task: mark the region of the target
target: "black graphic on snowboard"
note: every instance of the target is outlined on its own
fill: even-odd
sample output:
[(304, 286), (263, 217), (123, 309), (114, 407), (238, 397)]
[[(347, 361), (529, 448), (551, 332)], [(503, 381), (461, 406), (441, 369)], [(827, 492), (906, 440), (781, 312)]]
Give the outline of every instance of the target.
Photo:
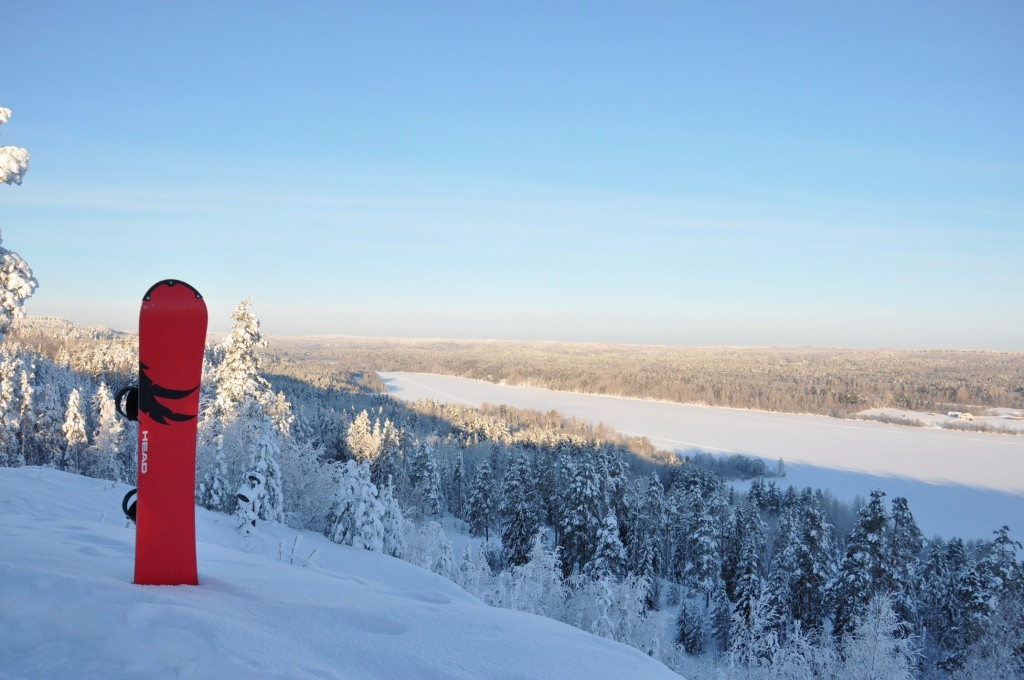
[(150, 416), (154, 422), (161, 424), (167, 424), (167, 420), (182, 422), (196, 418), (195, 414), (187, 414), (177, 413), (171, 408), (159, 402), (157, 398), (168, 400), (176, 400), (183, 399), (197, 390), (199, 385), (187, 390), (176, 390), (155, 384), (146, 373), (149, 367), (140, 362), (140, 381), (138, 410)]

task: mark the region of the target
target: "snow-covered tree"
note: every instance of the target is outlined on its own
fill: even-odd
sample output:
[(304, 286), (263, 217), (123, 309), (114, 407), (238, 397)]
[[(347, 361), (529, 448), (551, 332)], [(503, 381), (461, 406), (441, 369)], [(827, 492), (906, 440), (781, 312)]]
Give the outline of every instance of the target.
[(530, 552), (538, 527), (534, 500), (531, 485), (531, 469), (526, 453), (519, 451), (512, 455), (504, 477), (503, 492), (500, 509), (502, 520), (502, 535), (503, 555), (508, 565), (523, 565), (530, 559)]
[(858, 616), (863, 613), (872, 597), (886, 593), (892, 585), (891, 565), (888, 554), (886, 536), (888, 530), (889, 518), (884, 505), (884, 492), (877, 489), (871, 492), (871, 501), (860, 510), (859, 518), (848, 541), (845, 556), (836, 579), (831, 587), (836, 607), (835, 630), (840, 634), (851, 631)]
[(257, 422), (255, 446), (249, 466), (249, 471), (259, 473), (263, 480), (264, 499), (257, 514), (258, 519), (281, 522), (284, 518), (284, 501), (280, 470), (277, 460), (280, 456), (279, 434), (268, 415), (262, 415)]
[(387, 478), (386, 482), (379, 490), (379, 498), (383, 511), (381, 522), (383, 529), (383, 552), (393, 557), (404, 558), (405, 550), (405, 521), (398, 503), (394, 496), (394, 492), (391, 478)]
[[(7, 184), (21, 184), (24, 175), (28, 168), (30, 155), (26, 149), (12, 146), (0, 146), (0, 183)], [(8, 121), (12, 113), (10, 109), (0, 107), (0, 126)]]
[(424, 442), (416, 441), (408, 457), (407, 469), (410, 489), (410, 505), (429, 517), (439, 517), (443, 512), (443, 500), (439, 470), (433, 448)]
[(38, 404), (34, 432), (36, 451), (34, 459), (29, 460), (29, 464), (48, 464), (59, 469), (66, 469), (66, 461), (63, 456), (66, 449), (62, 431), (62, 426), (64, 415), (60, 403), (57, 385), (44, 383), (38, 387)]
[(751, 599), (746, 610), (734, 609), (729, 637), (730, 643), (726, 658), (728, 666), (735, 669), (761, 669), (769, 667), (771, 660), (779, 649), (779, 640), (776, 631), (778, 627), (776, 619), (777, 615), (772, 607), (766, 594)]
[[(34, 276), (30, 267), (20, 255), (3, 247), (2, 231), (0, 233), (0, 342), (4, 338), (13, 320), (24, 316), (24, 303), (34, 292), (38, 286), (38, 282)], [(10, 147), (0, 147), (1, 150)], [(0, 166), (0, 173), (4, 172)]]
[(893, 608), (901, 621), (912, 622), (916, 619), (916, 603), (918, 598), (919, 576), (919, 559), (925, 543), (923, 534), (917, 525), (906, 498), (902, 497), (894, 497), (892, 504), (892, 532), (888, 555), (890, 562), (891, 583), (889, 589)]
[(801, 539), (797, 547), (798, 578), (790, 580), (791, 596), (791, 613), (794, 620), (802, 621), (806, 630), (820, 629), (828, 614), (827, 608), (828, 587), (834, 574), (834, 559), (831, 535), (832, 529), (813, 494), (809, 492), (802, 494), (800, 506)]
[(561, 546), (564, 571), (568, 574), (575, 568), (582, 572), (596, 550), (598, 534), (606, 514), (608, 503), (600, 473), (595, 463), (593, 454), (585, 451), (578, 459), (568, 461), (567, 483), (563, 490), (560, 506), (560, 516), (562, 524)]
[(596, 547), (593, 558), (585, 567), (587, 573), (597, 580), (606, 579), (613, 581), (621, 578), (625, 575), (626, 556), (624, 548), (619, 538), (619, 530), (618, 521), (613, 511), (610, 511), (604, 519), (598, 531)]
[(21, 370), (19, 378), (20, 384), (20, 396), (19, 413), (20, 427), (18, 435), (20, 458), (21, 464), (26, 464), (29, 460), (33, 459), (36, 448), (35, 427), (37, 421), (35, 398), (35, 388), (33, 384), (34, 364)]
[(915, 647), (915, 639), (909, 635), (909, 627), (894, 611), (891, 599), (887, 594), (876, 594), (869, 599), (862, 611), (855, 619), (852, 631), (843, 641), (843, 661), (838, 673), (840, 677), (861, 680), (912, 680), (916, 674), (917, 651)]
[(21, 429), (19, 401), (15, 390), (16, 384), (15, 377), (18, 372), (20, 361), (16, 358), (0, 357), (0, 467), (24, 465), (24, 461), (20, 454), (19, 435)]
[(197, 488), (197, 503), (203, 507), (218, 512), (226, 512), (233, 502), (230, 485), (228, 479), (228, 471), (224, 452), (222, 447), (214, 447), (212, 461), (209, 468), (203, 475)]
[(473, 535), (484, 535), (485, 541), (489, 541), (489, 532), (497, 513), (497, 500), (495, 496), (494, 483), (492, 469), (489, 461), (485, 460), (478, 465), (468, 505), (468, 509), (470, 528)]
[(328, 536), (334, 542), (376, 552), (384, 552), (384, 527), (383, 523), (384, 509), (378, 498), (378, 489), (371, 483), (369, 465), (367, 461), (359, 462), (349, 460), (341, 468), (338, 475), (335, 501), (330, 513)]
[(88, 463), (82, 473), (103, 479), (124, 481), (125, 476), (120, 464), (119, 454), (123, 445), (124, 427), (123, 421), (116, 412), (113, 397), (105, 382), (101, 382), (92, 400), (96, 423), (96, 427), (92, 442), (87, 451)]
[(261, 372), (261, 352), (267, 345), (261, 334), (259, 320), (249, 309), (253, 300), (249, 298), (240, 302), (231, 315), (233, 322), (230, 334), (224, 338), (221, 349), (222, 355), (217, 371), (215, 400), (218, 411), (224, 417), (230, 418), (249, 397), (268, 407), (275, 398)]
[(705, 628), (704, 610), (692, 602), (687, 600), (682, 602), (676, 618), (676, 631), (675, 640), (688, 654), (697, 655), (704, 653), (707, 636)]
[(375, 437), (369, 415), (364, 408), (356, 417), (347, 430), (346, 439), (346, 445), (349, 453), (354, 460), (371, 462), (375, 461), (380, 452), (380, 437)]
[(81, 469), (80, 462), (81, 453), (88, 441), (86, 431), (86, 420), (79, 390), (75, 387), (70, 394), (62, 429), (65, 445), (62, 452), (54, 452), (55, 459), (51, 459), (57, 468), (66, 471), (77, 472)]

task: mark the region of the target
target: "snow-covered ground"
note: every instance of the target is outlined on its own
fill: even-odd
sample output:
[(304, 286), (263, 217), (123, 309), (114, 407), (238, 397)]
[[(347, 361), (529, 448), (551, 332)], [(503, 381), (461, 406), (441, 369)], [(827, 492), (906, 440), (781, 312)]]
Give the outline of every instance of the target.
[(390, 372), (381, 374), (392, 396), (405, 400), (428, 399), (478, 406), (483, 403), (506, 404), (517, 408), (559, 412), (595, 423), (603, 422), (628, 435), (647, 436), (657, 446), (676, 451), (701, 450), (713, 453), (742, 453), (787, 462), (787, 484), (827, 488), (838, 497), (850, 500), (880, 487), (890, 495), (906, 495), (922, 529), (929, 535), (990, 538), (993, 530), (1006, 523), (1018, 534), (1024, 530), (1024, 436), (974, 433), (934, 428), (916, 428), (819, 416), (774, 413), (572, 393), (495, 384), (451, 376)]
[(966, 413), (957, 413), (953, 415), (948, 412), (943, 413), (911, 411), (902, 409), (876, 408), (861, 412), (857, 416), (866, 417), (884, 417), (906, 422), (914, 426), (922, 425), (926, 427), (942, 427), (966, 430), (973, 428), (987, 428), (992, 431), (1016, 434), (1024, 434), (1024, 414), (1016, 409), (997, 408), (989, 409), (989, 414), (981, 415)]
[(447, 679), (454, 678), (679, 678), (667, 668), (634, 649), (534, 615), (488, 607), (447, 580), (399, 560), (328, 542), (323, 536), (271, 524), (261, 525), (257, 540), (250, 545), (235, 531), (233, 517), (196, 509), (200, 586), (158, 587), (132, 585), (134, 533), (120, 514), (120, 500), (127, 487), (43, 468), (0, 468), (0, 679), (123, 678), (353, 678)]

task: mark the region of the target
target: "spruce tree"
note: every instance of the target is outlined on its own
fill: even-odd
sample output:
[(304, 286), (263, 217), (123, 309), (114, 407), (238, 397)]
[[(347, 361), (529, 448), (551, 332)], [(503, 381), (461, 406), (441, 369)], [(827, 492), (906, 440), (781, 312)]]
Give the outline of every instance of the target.
[(121, 449), (124, 432), (123, 422), (116, 412), (113, 397), (105, 383), (101, 381), (93, 399), (93, 407), (96, 414), (96, 428), (92, 443), (87, 452), (89, 463), (83, 473), (90, 476), (124, 482), (125, 476), (120, 464), (119, 455)]
[(34, 459), (37, 448), (35, 433), (36, 414), (35, 391), (33, 384), (34, 365), (30, 365), (27, 369), (23, 369), (20, 374), (20, 398), (19, 411), (20, 427), (18, 435), (19, 447), (18, 461), (23, 465)]
[(86, 420), (78, 388), (74, 388), (70, 394), (63, 425), (61, 430), (65, 441), (63, 451), (55, 451), (55, 468), (76, 473), (81, 469), (81, 453), (88, 442), (86, 431)]
[(19, 362), (14, 358), (0, 357), (0, 467), (19, 466), (18, 460), (19, 450), (18, 436), (21, 429), (20, 412), (17, 396), (15, 392), (15, 376), (17, 372)]
[(512, 455), (504, 478), (500, 511), (501, 516), (503, 556), (506, 563), (515, 566), (524, 564), (528, 561), (532, 543), (538, 528), (538, 524), (531, 485), (531, 471), (527, 455), (522, 451), (516, 451)]
[(497, 510), (493, 477), (489, 461), (483, 459), (478, 466), (469, 501), (468, 509), (471, 534), (477, 536), (484, 535), (485, 541), (489, 541), (489, 532)]
[(385, 533), (383, 520), (385, 509), (378, 500), (378, 491), (370, 479), (369, 462), (347, 461), (339, 470), (334, 501), (330, 512), (327, 535), (333, 542), (382, 553), (385, 546)]
[(834, 576), (834, 560), (832, 542), (832, 526), (828, 524), (817, 500), (808, 488), (801, 496), (800, 511), (801, 538), (797, 546), (798, 577), (791, 580), (791, 611), (793, 619), (803, 621), (803, 627), (808, 630), (820, 629), (828, 615), (828, 588)]
[(892, 504), (892, 531), (888, 556), (890, 563), (891, 585), (889, 590), (893, 609), (901, 621), (913, 623), (917, 619), (916, 604), (918, 599), (920, 556), (925, 542), (923, 534), (919, 528), (909, 508), (907, 499), (903, 497), (894, 497)]
[(617, 518), (611, 509), (604, 519), (598, 531), (595, 551), (592, 559), (586, 566), (586, 572), (596, 580), (606, 579), (610, 581), (621, 580), (625, 574), (626, 554), (619, 537), (619, 528)]
[(269, 416), (262, 414), (260, 408), (255, 409), (255, 443), (248, 471), (257, 473), (262, 477), (264, 496), (257, 514), (258, 519), (279, 522), (284, 522), (284, 508), (285, 502), (280, 468), (277, 461), (280, 456), (280, 446), (278, 440), (278, 433)]
[(889, 518), (884, 505), (884, 491), (873, 490), (868, 504), (860, 510), (859, 517), (848, 541), (845, 556), (831, 590), (835, 605), (835, 632), (841, 635), (853, 630), (857, 619), (864, 611), (872, 597), (888, 592), (892, 585), (891, 565), (888, 554), (886, 536), (888, 532)]
[(560, 515), (563, 524), (561, 542), (563, 568), (568, 576), (575, 566), (581, 573), (593, 556), (597, 546), (598, 534), (606, 514), (608, 502), (602, 490), (605, 486), (602, 481), (599, 471), (591, 453), (583, 453), (578, 460), (571, 461), (568, 482), (562, 494)]

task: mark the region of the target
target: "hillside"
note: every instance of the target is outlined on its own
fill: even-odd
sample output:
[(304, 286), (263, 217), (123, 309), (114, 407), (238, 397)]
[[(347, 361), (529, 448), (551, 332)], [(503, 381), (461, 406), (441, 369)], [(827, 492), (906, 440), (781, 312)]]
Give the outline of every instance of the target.
[(441, 374), (523, 386), (542, 387), (556, 390), (793, 413), (810, 413), (847, 417), (874, 406), (926, 411), (968, 410), (976, 414), (990, 408), (1024, 409), (1024, 353), (953, 350), (899, 350), (787, 347), (691, 347), (539, 342), (386, 339), (326, 337), (271, 337), (271, 351), (285, 365), (315, 365), (341, 371), (397, 371)]
[(0, 679), (39, 678), (431, 678), (678, 678), (669, 669), (634, 649), (534, 615), (488, 607), (447, 580), (408, 564), (382, 555), (333, 544), (318, 534), (296, 531), (280, 525), (261, 525), (257, 540), (247, 546), (228, 516), (197, 509), (200, 587), (142, 587), (131, 584), (134, 534), (120, 514), (119, 503), (126, 487), (44, 468), (0, 468)]

